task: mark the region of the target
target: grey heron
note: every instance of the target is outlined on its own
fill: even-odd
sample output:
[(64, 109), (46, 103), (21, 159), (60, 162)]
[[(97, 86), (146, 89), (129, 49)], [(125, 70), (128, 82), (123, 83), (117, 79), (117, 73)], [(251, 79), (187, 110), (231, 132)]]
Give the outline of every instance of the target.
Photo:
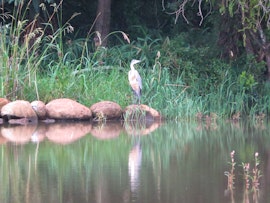
[(129, 83), (133, 91), (135, 99), (137, 98), (135, 97), (137, 97), (139, 104), (140, 102), (142, 86), (142, 80), (137, 70), (136, 71), (134, 65), (142, 61), (134, 59), (133, 59), (130, 64), (130, 67), (131, 69), (128, 74)]

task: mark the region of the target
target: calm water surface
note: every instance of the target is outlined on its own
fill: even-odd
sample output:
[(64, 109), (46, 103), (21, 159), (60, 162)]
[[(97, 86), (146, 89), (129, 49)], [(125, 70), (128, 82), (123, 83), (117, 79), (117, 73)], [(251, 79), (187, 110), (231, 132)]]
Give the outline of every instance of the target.
[[(81, 123), (60, 123), (34, 126), (0, 126), (0, 178), (1, 182), (0, 195), (0, 202), (23, 203), (21, 202), (37, 203), (41, 202), (52, 203), (82, 203), (86, 202), (113, 203), (129, 202), (148, 203), (199, 203), (256, 202), (265, 203), (270, 201), (270, 125), (267, 121), (261, 122), (243, 122), (218, 121), (218, 122), (206, 123), (172, 122), (160, 124), (114, 123), (101, 124)], [(243, 164), (249, 164), (249, 168), (244, 173)], [(258, 151), (257, 166), (255, 162), (255, 155)], [(233, 150), (235, 154), (231, 157)]]

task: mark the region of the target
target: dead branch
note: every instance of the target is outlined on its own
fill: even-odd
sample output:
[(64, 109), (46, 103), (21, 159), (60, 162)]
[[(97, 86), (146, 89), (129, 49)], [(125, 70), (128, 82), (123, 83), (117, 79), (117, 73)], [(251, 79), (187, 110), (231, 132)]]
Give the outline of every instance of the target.
[[(172, 12), (165, 12), (170, 15), (175, 15), (175, 25), (180, 15), (182, 15), (183, 19), (185, 20), (188, 25), (190, 23), (185, 15), (185, 7), (188, 2), (192, 0), (183, 0), (183, 2), (179, 4), (178, 9), (176, 11)], [(205, 18), (211, 14), (212, 10), (212, 5), (210, 0), (209, 2), (209, 10), (206, 15), (203, 15), (202, 8), (201, 6), (203, 1), (202, 0), (198, 0), (198, 11), (197, 15), (201, 18), (199, 25), (200, 26), (201, 26)], [(162, 6), (163, 12), (166, 9), (165, 6), (164, 0), (162, 0)], [(197, 0), (193, 0), (193, 1), (192, 5), (193, 7), (196, 1)]]
[[(176, 17), (175, 20), (175, 25), (177, 21), (179, 16), (180, 16), (181, 13), (182, 15), (182, 16), (185, 20), (188, 25), (189, 23), (189, 22), (186, 17), (185, 14), (185, 7), (186, 3), (190, 0), (184, 0), (179, 6), (177, 10), (173, 12), (165, 12), (170, 15), (174, 15), (174, 13)], [(164, 9), (165, 9), (164, 6), (164, 0), (162, 0), (162, 4)]]

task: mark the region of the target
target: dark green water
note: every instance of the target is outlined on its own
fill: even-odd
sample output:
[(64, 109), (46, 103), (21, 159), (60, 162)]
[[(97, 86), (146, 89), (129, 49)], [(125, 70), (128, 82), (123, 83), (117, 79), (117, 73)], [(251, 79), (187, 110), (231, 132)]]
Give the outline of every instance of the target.
[[(18, 126), (14, 127), (4, 126), (0, 127), (2, 137), (0, 137), (0, 178), (1, 182), (0, 195), (0, 202), (20, 203), (24, 202), (35, 203), (69, 203), (73, 202), (80, 203), (88, 202), (109, 203), (133, 202), (144, 203), (174, 203), (178, 202), (191, 203), (256, 202), (265, 203), (270, 201), (270, 124), (266, 122), (260, 123), (241, 122), (239, 123), (221, 122), (206, 124), (182, 122), (178, 123), (171, 122), (160, 126), (156, 125), (149, 125), (140, 130), (138, 125), (117, 124), (93, 126), (89, 123), (75, 124), (59, 124), (36, 126)], [(231, 173), (231, 160), (230, 153), (235, 150), (235, 165), (233, 182), (228, 185), (228, 177), (223, 174), (227, 171)], [(250, 163), (250, 187), (246, 188), (242, 163)], [(263, 176), (259, 180), (260, 185), (252, 187), (252, 180), (255, 176), (252, 171), (256, 167)], [(254, 156), (257, 151), (259, 155), (259, 165), (255, 167), (255, 160)]]

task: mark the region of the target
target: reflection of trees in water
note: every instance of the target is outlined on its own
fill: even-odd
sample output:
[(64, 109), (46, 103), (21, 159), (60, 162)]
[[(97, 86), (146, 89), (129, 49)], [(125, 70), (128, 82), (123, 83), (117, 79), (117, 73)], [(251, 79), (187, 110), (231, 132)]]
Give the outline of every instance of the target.
[[(230, 123), (222, 123), (217, 121), (217, 129), (197, 130), (197, 123), (188, 123), (184, 122), (164, 124), (153, 133), (147, 136), (128, 136), (123, 129), (117, 139), (102, 140), (90, 135), (86, 136), (77, 136), (78, 139), (69, 139), (68, 145), (60, 145), (47, 141), (36, 143), (25, 143), (21, 145), (10, 142), (1, 146), (0, 167), (0, 177), (2, 181), (1, 202), (9, 202), (7, 200), (15, 200), (10, 202), (19, 202), (26, 199), (33, 202), (41, 202), (45, 199), (49, 202), (119, 202), (130, 202), (136, 198), (137, 202), (145, 202), (150, 199), (154, 202), (175, 202), (179, 199), (188, 202), (225, 202), (223, 192), (226, 187), (227, 179), (223, 174), (228, 167), (229, 155), (232, 149), (236, 149), (237, 155), (237, 162), (249, 161), (253, 157), (252, 153), (258, 151), (261, 156), (263, 176), (261, 185), (259, 202), (268, 202), (269, 198), (270, 172), (269, 150), (270, 143), (269, 138), (270, 126), (266, 124), (264, 129), (256, 128), (250, 125), (241, 123), (237, 126)], [(236, 196), (235, 202), (242, 202), (247, 198), (254, 198), (251, 193), (244, 191), (242, 185), (233, 192)], [(136, 144), (132, 146), (133, 141), (139, 140)], [(85, 128), (78, 124), (77, 128)], [(51, 136), (54, 133), (51, 128)], [(67, 127), (66, 129), (76, 129)]]

